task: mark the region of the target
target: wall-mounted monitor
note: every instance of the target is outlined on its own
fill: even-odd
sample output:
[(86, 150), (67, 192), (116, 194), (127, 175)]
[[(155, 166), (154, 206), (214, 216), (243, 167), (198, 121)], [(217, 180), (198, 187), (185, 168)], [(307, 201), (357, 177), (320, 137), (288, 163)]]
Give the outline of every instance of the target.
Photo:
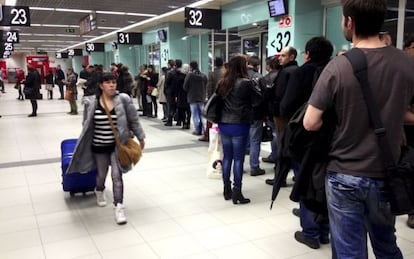
[(288, 10), (287, 1), (285, 0), (269, 0), (268, 3), (269, 13), (270, 17), (275, 17), (284, 15), (288, 14)]
[(166, 42), (167, 40), (167, 31), (163, 29), (161, 30), (159, 30), (157, 31), (158, 37), (161, 43), (162, 42)]

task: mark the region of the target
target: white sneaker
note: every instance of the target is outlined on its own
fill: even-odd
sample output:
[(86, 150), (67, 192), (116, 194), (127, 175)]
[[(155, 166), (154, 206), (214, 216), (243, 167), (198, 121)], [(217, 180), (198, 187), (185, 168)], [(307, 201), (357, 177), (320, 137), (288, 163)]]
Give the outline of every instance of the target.
[(115, 208), (115, 219), (116, 223), (120, 225), (122, 224), (126, 224), (127, 222), (125, 214), (123, 205), (120, 203), (118, 203)]
[(95, 189), (95, 192), (97, 200), (97, 205), (101, 207), (103, 207), (107, 205), (107, 202), (105, 196), (104, 191), (96, 191)]

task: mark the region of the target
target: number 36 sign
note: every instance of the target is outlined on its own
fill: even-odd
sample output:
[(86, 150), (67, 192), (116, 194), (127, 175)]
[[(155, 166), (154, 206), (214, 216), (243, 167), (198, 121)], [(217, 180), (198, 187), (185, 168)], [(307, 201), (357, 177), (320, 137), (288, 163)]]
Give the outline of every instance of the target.
[(30, 26), (30, 11), (28, 6), (4, 6), (0, 5), (0, 26)]

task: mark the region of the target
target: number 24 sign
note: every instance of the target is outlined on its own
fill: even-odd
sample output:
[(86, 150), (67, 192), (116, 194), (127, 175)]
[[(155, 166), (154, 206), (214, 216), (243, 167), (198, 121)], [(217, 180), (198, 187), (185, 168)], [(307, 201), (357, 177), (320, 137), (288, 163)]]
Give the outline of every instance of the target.
[(0, 5), (0, 26), (30, 26), (30, 11), (28, 6), (4, 6)]

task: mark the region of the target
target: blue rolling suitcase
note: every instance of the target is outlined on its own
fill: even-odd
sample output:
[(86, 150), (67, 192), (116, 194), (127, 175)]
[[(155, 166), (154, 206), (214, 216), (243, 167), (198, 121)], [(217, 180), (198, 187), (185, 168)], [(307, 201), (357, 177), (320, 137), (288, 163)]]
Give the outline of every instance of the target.
[(67, 139), (62, 141), (61, 146), (61, 160), (62, 176), (62, 180), (63, 190), (70, 193), (71, 196), (73, 196), (77, 193), (81, 193), (85, 194), (85, 193), (90, 191), (94, 191), (96, 184), (96, 176), (97, 172), (96, 169), (90, 171), (86, 173), (75, 173), (67, 174), (66, 171), (69, 165), (72, 158), (73, 154), (77, 141), (77, 139)]

